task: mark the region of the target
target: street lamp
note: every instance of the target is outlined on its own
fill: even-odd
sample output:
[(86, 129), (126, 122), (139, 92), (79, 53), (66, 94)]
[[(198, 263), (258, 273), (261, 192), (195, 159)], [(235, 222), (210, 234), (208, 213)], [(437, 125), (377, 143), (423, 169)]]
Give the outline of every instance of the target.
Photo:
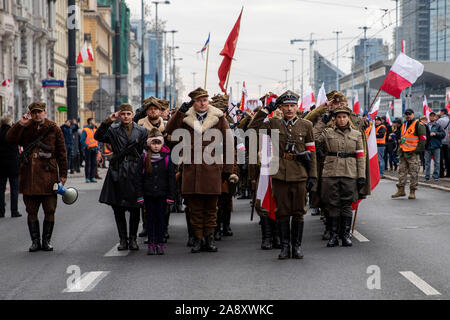
[(173, 95), (174, 100), (174, 104), (176, 104), (177, 98), (177, 93), (175, 89), (176, 83), (176, 69), (175, 64), (178, 59), (180, 61), (184, 59), (182, 58), (177, 58), (173, 57), (173, 77), (174, 83), (173, 82), (174, 93), (174, 97)]
[(155, 4), (155, 29), (157, 45), (157, 52), (155, 70), (155, 97), (159, 99), (159, 91), (158, 80), (159, 82), (158, 76), (159, 70), (159, 59), (161, 55), (160, 53), (159, 38), (158, 17), (158, 5), (161, 4), (170, 4), (170, 1), (152, 1), (153, 4)]
[[(172, 33), (172, 47), (169, 47), (169, 52), (171, 52), (172, 53), (170, 57), (169, 58), (169, 63), (172, 63), (172, 59), (174, 56), (173, 51), (170, 50), (170, 48), (176, 48), (174, 44), (174, 34), (179, 31), (176, 30), (171, 30), (166, 32)], [(170, 100), (170, 104), (171, 106), (173, 101), (172, 98), (174, 94), (174, 82), (172, 78), (172, 70), (170, 73)], [(173, 65), (170, 65), (169, 68), (171, 70), (173, 69)]]

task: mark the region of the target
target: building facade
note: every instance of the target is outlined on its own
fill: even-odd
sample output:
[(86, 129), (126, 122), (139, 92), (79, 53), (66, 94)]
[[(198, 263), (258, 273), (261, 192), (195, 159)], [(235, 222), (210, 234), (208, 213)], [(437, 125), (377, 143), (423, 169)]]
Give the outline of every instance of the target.
[(430, 51), (429, 56), (430, 60), (443, 61), (450, 61), (450, 0), (436, 0), (430, 3), (430, 40), (429, 47)]
[[(354, 46), (354, 63), (351, 69), (356, 70), (364, 66), (364, 60), (369, 65), (382, 60), (387, 60), (389, 57), (389, 49), (388, 45), (383, 44), (383, 39), (379, 38), (374, 38), (370, 39), (360, 39), (359, 44)], [(365, 52), (367, 56), (367, 59), (365, 59)]]
[(344, 76), (344, 72), (339, 69), (327, 59), (317, 51), (315, 49), (314, 54), (314, 86), (313, 88), (314, 92), (318, 92), (323, 82), (326, 91), (328, 92), (336, 89), (336, 77), (340, 77)]

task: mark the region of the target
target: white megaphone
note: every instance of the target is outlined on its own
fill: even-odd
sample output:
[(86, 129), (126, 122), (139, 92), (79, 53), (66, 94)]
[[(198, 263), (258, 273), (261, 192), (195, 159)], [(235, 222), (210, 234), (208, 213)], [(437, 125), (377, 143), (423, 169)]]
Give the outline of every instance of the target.
[(65, 188), (64, 187), (61, 183), (55, 183), (53, 187), (53, 191), (57, 194), (62, 195), (62, 199), (65, 204), (70, 205), (74, 203), (77, 200), (78, 196), (78, 191), (74, 188), (73, 187)]

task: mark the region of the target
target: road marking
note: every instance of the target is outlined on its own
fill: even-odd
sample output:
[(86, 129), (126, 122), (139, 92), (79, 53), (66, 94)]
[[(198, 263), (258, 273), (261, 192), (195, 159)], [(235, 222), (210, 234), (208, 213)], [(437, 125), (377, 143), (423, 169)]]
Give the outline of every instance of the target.
[(415, 274), (414, 272), (410, 271), (400, 271), (400, 275), (401, 274), (418, 288), (427, 295), (441, 295), (437, 290), (432, 287), (422, 279)]
[(353, 234), (352, 235), (360, 242), (369, 242), (370, 240), (368, 239), (357, 231), (358, 230), (354, 230)]
[(109, 274), (109, 271), (94, 271), (90, 272), (87, 272), (82, 275), (79, 280), (75, 281), (71, 287), (63, 290), (64, 293), (84, 292), (88, 292), (92, 290), (101, 280)]
[(125, 256), (126, 256), (130, 253), (129, 252), (128, 250), (119, 251), (117, 248), (117, 246), (120, 244), (118, 243), (103, 256), (108, 257)]

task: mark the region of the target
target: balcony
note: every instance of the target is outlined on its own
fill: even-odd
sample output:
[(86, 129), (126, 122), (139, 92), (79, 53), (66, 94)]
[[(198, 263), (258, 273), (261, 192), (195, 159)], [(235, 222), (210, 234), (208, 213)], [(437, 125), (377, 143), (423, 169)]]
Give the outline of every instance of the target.
[(0, 29), (3, 36), (7, 36), (11, 35), (11, 36), (15, 34), (15, 22), (13, 17), (11, 14), (0, 11)]

